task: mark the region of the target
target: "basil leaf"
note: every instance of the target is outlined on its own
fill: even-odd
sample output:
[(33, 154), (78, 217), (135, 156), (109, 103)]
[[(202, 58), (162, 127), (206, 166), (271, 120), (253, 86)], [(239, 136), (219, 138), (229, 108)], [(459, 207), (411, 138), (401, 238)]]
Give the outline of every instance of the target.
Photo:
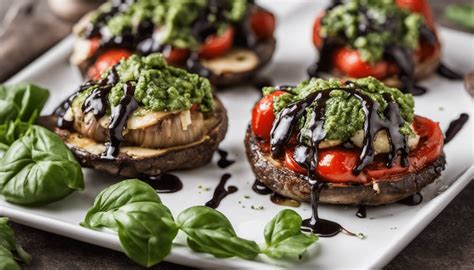
[(50, 131), (39, 126), (32, 126), (24, 136), (13, 143), (0, 161), (0, 193), (4, 196), (6, 200), (12, 203), (24, 205), (42, 205), (59, 200), (67, 196), (76, 190), (82, 190), (84, 187), (83, 176), (80, 164), (76, 160), (74, 156), (60, 138)]
[(9, 250), (4, 247), (0, 246), (0, 269), (5, 270), (20, 270), (20, 266), (18, 265), (14, 259), (12, 254)]
[(31, 257), (16, 241), (13, 230), (8, 226), (8, 218), (4, 217), (0, 217), (0, 246), (2, 246), (10, 251), (13, 251), (17, 253), (20, 260), (26, 263), (30, 263), (31, 261)]
[(238, 237), (235, 232), (229, 220), (221, 213), (211, 208), (203, 206), (195, 206), (185, 210), (178, 216), (177, 223), (181, 230), (187, 234), (188, 238), (188, 245), (196, 252), (208, 253), (220, 258), (227, 258), (236, 256), (246, 259), (254, 259), (258, 254), (260, 250), (257, 244), (253, 241), (246, 240)]
[(152, 202), (133, 202), (122, 207), (113, 214), (118, 226), (118, 234), (122, 248), (129, 258), (142, 266), (149, 267), (160, 262), (170, 253), (173, 239), (177, 236), (178, 228), (174, 222), (171, 213), (167, 207), (160, 203)]
[(36, 117), (42, 110), (49, 96), (49, 91), (40, 87), (30, 84), (17, 84), (19, 85), (7, 86), (0, 86), (0, 123), (4, 123), (11, 120), (17, 119), (17, 118), (24, 122), (29, 122), (34, 121)]
[(113, 212), (125, 205), (136, 202), (147, 202), (162, 203), (158, 195), (154, 189), (146, 183), (137, 179), (132, 179), (130, 180), (124, 180), (105, 189), (96, 197), (93, 207), (88, 210), (84, 221), (81, 225), (89, 228), (96, 229), (102, 227), (106, 227), (112, 229), (117, 229), (117, 225), (113, 216)]
[(261, 251), (268, 256), (276, 259), (289, 258), (301, 258), (302, 254), (307, 250), (307, 248), (317, 241), (318, 237), (314, 234), (306, 234), (300, 231), (300, 229), (302, 222), (302, 218), (295, 211), (288, 209), (283, 210), (268, 223), (265, 228), (264, 233), (266, 247)]

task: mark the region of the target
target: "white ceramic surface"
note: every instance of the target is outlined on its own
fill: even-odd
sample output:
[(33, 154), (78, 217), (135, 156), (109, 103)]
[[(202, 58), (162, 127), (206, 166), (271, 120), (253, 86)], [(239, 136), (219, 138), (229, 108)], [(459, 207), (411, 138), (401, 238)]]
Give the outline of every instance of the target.
[[(368, 216), (365, 220), (355, 217), (357, 207), (331, 206), (325, 205), (320, 207), (320, 216), (339, 222), (349, 230), (363, 233), (368, 237), (363, 240), (342, 234), (332, 238), (323, 238), (297, 265), (301, 267), (364, 268), (384, 266), (402, 249), (466, 186), (474, 175), (473, 158), (473, 100), (463, 88), (462, 81), (449, 81), (435, 75), (421, 83), (431, 90), (425, 95), (416, 98), (416, 113), (439, 121), (443, 130), (462, 112), (468, 113), (471, 118), (455, 139), (445, 147), (448, 165), (441, 178), (423, 191), (424, 201), (419, 206), (411, 207), (396, 204), (368, 209)], [(201, 205), (211, 198), (213, 190), (223, 173), (230, 172), (232, 176), (228, 183), (238, 187), (240, 191), (225, 198), (219, 208), (230, 220), (241, 237), (263, 241), (263, 227), (276, 213), (284, 208), (271, 203), (269, 197), (256, 194), (251, 189), (254, 178), (246, 159), (243, 144), (245, 128), (250, 118), (250, 111), (259, 94), (251, 87), (238, 87), (218, 94), (229, 112), (230, 124), (228, 134), (221, 147), (230, 152), (230, 159), (235, 159), (237, 163), (224, 170), (216, 166), (217, 154), (211, 164), (199, 169), (175, 173), (183, 180), (184, 189), (177, 193), (159, 195), (175, 215), (189, 206)], [(63, 200), (43, 207), (28, 208), (11, 205), (0, 198), (0, 216), (8, 216), (14, 221), (47, 231), (120, 251), (118, 239), (113, 233), (88, 230), (78, 225), (100, 190), (115, 182), (117, 178), (85, 168), (86, 188), (84, 192), (77, 192)], [(314, 16), (321, 7), (321, 3), (300, 1), (296, 2), (277, 1), (272, 5), (263, 3), (278, 15), (278, 27), (277, 31), (278, 47), (273, 61), (264, 72), (276, 83), (296, 83), (306, 78), (306, 68), (314, 61), (316, 54), (311, 42), (311, 29)], [(51, 96), (43, 113), (50, 113), (56, 105), (71, 93), (81, 81), (79, 76), (69, 65), (67, 59), (71, 52), (73, 41), (70, 36), (14, 77), (8, 83), (26, 81), (38, 84), (51, 89)], [(444, 62), (457, 69), (466, 71), (474, 69), (474, 36), (445, 29), (441, 29)], [(177, 246), (165, 260), (200, 267), (269, 267), (260, 259), (255, 262), (232, 259), (215, 259), (210, 256), (194, 253), (185, 247)], [(310, 205), (304, 204), (295, 210), (305, 217), (310, 216)], [(264, 206), (264, 210), (251, 210), (252, 206)], [(206, 192), (199, 189), (200, 185), (212, 188)], [(251, 196), (246, 200), (245, 195)]]

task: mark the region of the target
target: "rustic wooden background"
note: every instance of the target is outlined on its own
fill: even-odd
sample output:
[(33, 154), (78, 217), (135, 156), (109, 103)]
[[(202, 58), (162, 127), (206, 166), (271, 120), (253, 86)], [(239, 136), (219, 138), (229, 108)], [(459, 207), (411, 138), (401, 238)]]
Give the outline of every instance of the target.
[[(471, 182), (430, 225), (385, 268), (390, 269), (474, 269), (474, 212), (471, 208), (474, 204), (474, 183)], [(0, 36), (0, 82), (6, 80), (70, 33), (73, 23), (54, 16), (48, 6), (46, 0), (33, 0), (34, 5), (15, 20), (4, 35)], [(124, 255), (120, 253), (13, 223), (12, 225), (17, 235), (19, 241), (33, 257), (33, 264), (21, 266), (25, 269), (140, 269)], [(430, 0), (435, 12), (437, 21), (442, 24), (453, 27), (441, 14), (447, 3), (461, 2), (468, 3), (473, 0), (458, 0), (454, 1)], [(152, 269), (185, 269), (186, 267), (179, 265), (163, 262)], [(6, 10), (11, 2), (21, 0), (0, 0), (0, 18), (2, 18)], [(461, 28), (454, 26), (460, 30), (467, 30)]]

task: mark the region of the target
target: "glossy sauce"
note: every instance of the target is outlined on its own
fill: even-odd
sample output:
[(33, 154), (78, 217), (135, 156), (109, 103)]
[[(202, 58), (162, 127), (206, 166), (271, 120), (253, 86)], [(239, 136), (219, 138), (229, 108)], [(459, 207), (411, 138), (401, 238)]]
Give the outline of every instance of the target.
[(422, 203), (423, 199), (422, 195), (419, 192), (412, 195), (397, 202), (397, 203), (406, 205), (410, 206), (414, 206), (418, 205)]
[(227, 159), (228, 153), (227, 151), (220, 149), (217, 150), (220, 157), (220, 158), (217, 164), (219, 168), (223, 169), (228, 167), (235, 163), (235, 161), (233, 160), (229, 160)]
[(228, 186), (226, 190), (225, 183), (226, 185), (227, 181), (231, 178), (231, 175), (226, 173), (226, 174), (222, 175), (222, 176), (219, 183), (214, 192), (212, 199), (205, 203), (205, 206), (216, 209), (220, 204), (221, 201), (228, 195), (234, 193), (238, 191), (238, 188), (235, 186)]
[(380, 105), (365, 94), (358, 90), (358, 86), (353, 82), (347, 81), (344, 87), (331, 88), (312, 93), (304, 99), (290, 104), (279, 113), (273, 124), (270, 139), (272, 157), (278, 158), (282, 155), (287, 144), (301, 117), (307, 115), (306, 109), (313, 104), (317, 104), (309, 115), (310, 145), (306, 145), (302, 136), (298, 134), (297, 139), (298, 143), (295, 148), (294, 157), (295, 161), (307, 171), (306, 179), (311, 187), (311, 200), (312, 214), (311, 218), (303, 220), (302, 230), (311, 231), (324, 237), (334, 236), (342, 231), (347, 231), (338, 223), (319, 218), (318, 209), (320, 192), (326, 184), (316, 173), (318, 150), (318, 145), (325, 138), (324, 125), (326, 104), (330, 97), (330, 93), (335, 90), (343, 90), (360, 101), (365, 115), (364, 130), (365, 135), (359, 162), (354, 169), (353, 174), (359, 174), (369, 164), (373, 161), (375, 154), (372, 143), (377, 132), (381, 130), (386, 130), (389, 137), (390, 150), (387, 156), (386, 166), (390, 168), (400, 152), (402, 166), (407, 167), (409, 150), (405, 137), (400, 132), (398, 128), (404, 124), (397, 104), (388, 94), (383, 96), (387, 103), (383, 118), (379, 115)]
[(151, 186), (159, 193), (173, 193), (178, 191), (182, 189), (183, 188), (183, 184), (179, 177), (175, 175), (167, 173), (163, 173), (163, 174), (156, 176), (143, 176), (139, 177), (139, 178), (147, 183)]
[(437, 73), (441, 76), (448, 79), (453, 80), (461, 80), (465, 77), (463, 75), (451, 69), (444, 64), (442, 63), (440, 63), (437, 69)]
[(458, 119), (454, 120), (450, 123), (448, 128), (445, 134), (444, 144), (446, 144), (450, 142), (457, 134), (462, 128), (467, 121), (468, 121), (469, 117), (470, 116), (465, 113), (461, 113)]
[(361, 205), (358, 207), (358, 211), (356, 212), (356, 216), (359, 218), (366, 218), (367, 216), (367, 207), (365, 205)]
[(257, 179), (256, 178), (252, 186), (252, 190), (258, 194), (262, 195), (266, 195), (271, 194), (274, 192), (265, 185)]

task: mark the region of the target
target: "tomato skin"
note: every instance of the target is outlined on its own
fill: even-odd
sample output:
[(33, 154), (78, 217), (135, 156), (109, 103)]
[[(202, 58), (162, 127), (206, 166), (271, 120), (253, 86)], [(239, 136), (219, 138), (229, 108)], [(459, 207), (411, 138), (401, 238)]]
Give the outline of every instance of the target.
[(322, 39), (320, 35), (321, 22), (325, 14), (325, 12), (320, 12), (316, 17), (313, 26), (313, 43), (317, 48), (321, 48), (322, 46)]
[(434, 46), (430, 44), (427, 42), (421, 41), (420, 44), (419, 48), (415, 51), (415, 55), (417, 59), (421, 62), (425, 61), (433, 57), (438, 49), (439, 49), (439, 45)]
[(284, 161), (285, 166), (291, 170), (301, 174), (307, 175), (306, 169), (305, 169), (298, 164), (294, 159), (294, 147), (290, 147), (292, 148), (288, 148), (285, 152), (285, 163)]
[(190, 54), (190, 50), (188, 49), (177, 48), (170, 46), (168, 46), (162, 53), (168, 63), (172, 65), (182, 65), (186, 61)]
[(421, 136), (419, 143), (417, 147), (414, 151), (410, 153), (410, 171), (414, 172), (424, 167), (426, 163), (429, 163), (434, 161), (441, 155), (444, 144), (444, 136), (439, 126), (439, 123), (433, 121), (427, 118), (420, 116), (415, 116), (414, 123), (414, 128), (416, 133)]
[(390, 65), (387, 61), (382, 60), (372, 64), (365, 62), (361, 59), (360, 54), (356, 49), (352, 49), (347, 47), (342, 47), (334, 52), (333, 57), (333, 64), (336, 69), (342, 72), (346, 75), (350, 77), (359, 78), (363, 77), (372, 76), (378, 79), (382, 79), (386, 77), (389, 73)]
[(100, 38), (97, 38), (97, 37), (89, 40), (90, 43), (89, 48), (88, 56), (91, 56), (95, 54), (99, 48), (100, 46)]
[(275, 29), (275, 17), (272, 13), (262, 10), (257, 10), (255, 11), (254, 11), (250, 19), (250, 24), (252, 29), (258, 38), (263, 39), (267, 39), (272, 37)]
[(87, 73), (89, 78), (96, 80), (100, 78), (101, 73), (114, 65), (124, 58), (128, 58), (131, 54), (128, 50), (120, 49), (112, 49), (105, 52), (98, 57), (93, 66), (89, 69)]
[(275, 117), (273, 104), (275, 95), (276, 97), (285, 93), (284, 91), (276, 91), (260, 99), (254, 107), (252, 111), (252, 129), (254, 134), (258, 137), (265, 140), (270, 140), (270, 134)]
[(234, 28), (231, 26), (229, 26), (224, 33), (218, 36), (214, 35), (207, 37), (200, 49), (199, 55), (203, 58), (208, 59), (217, 57), (222, 55), (228, 52), (231, 48), (233, 44), (234, 36)]
[(406, 8), (412, 12), (421, 14), (424, 18), (426, 23), (429, 27), (433, 29), (434, 28), (432, 11), (429, 5), (427, 0), (396, 0), (396, 5), (402, 8)]

